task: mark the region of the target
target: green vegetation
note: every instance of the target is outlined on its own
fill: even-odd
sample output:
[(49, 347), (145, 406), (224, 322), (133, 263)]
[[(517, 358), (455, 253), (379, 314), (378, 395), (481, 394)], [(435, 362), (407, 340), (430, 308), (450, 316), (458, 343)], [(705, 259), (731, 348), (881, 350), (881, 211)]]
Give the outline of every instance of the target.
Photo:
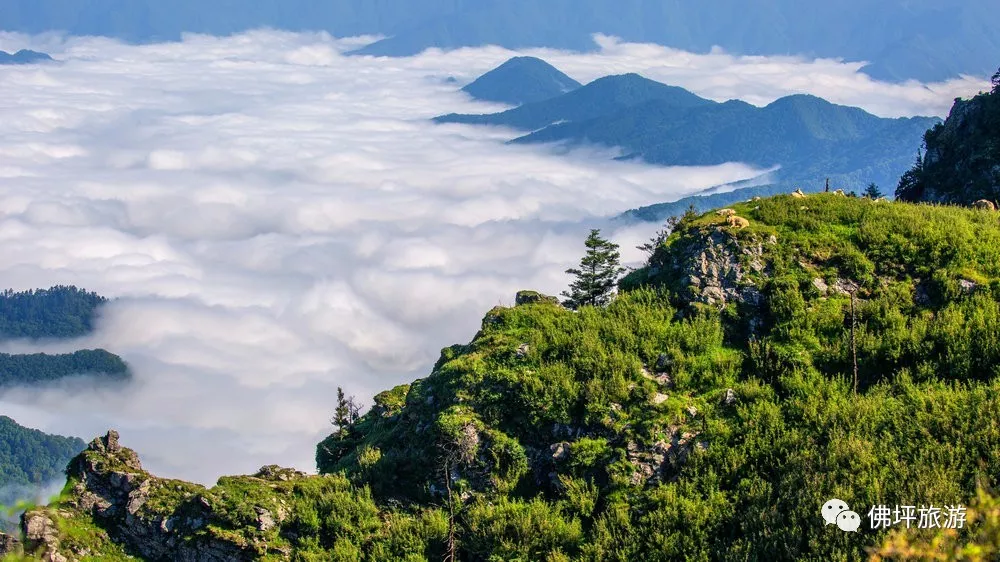
[(884, 196), (880, 189), (876, 183), (872, 182), (865, 189), (863, 193), (864, 196), (873, 199), (877, 199)]
[(56, 286), (49, 289), (15, 292), (8, 289), (0, 293), (0, 338), (65, 338), (85, 335), (91, 331), (96, 310), (107, 300), (93, 292), (88, 292), (73, 286)]
[[(63, 472), (70, 459), (84, 449), (85, 443), (78, 438), (49, 435), (37, 430), (22, 427), (9, 417), (0, 416), (0, 510), (16, 508), (22, 501), (34, 500), (44, 487), (63, 478)], [(18, 510), (0, 514), (0, 531), (14, 527), (11, 520)]]
[(895, 560), (911, 560), (953, 562), (989, 562), (997, 559), (1000, 554), (1000, 500), (995, 496), (981, 489), (968, 510), (966, 527), (973, 530), (963, 534), (954, 529), (932, 530), (899, 529), (891, 534), (884, 544), (873, 551), (869, 561), (876, 562)]
[(992, 92), (979, 94), (968, 101), (957, 98), (947, 120), (927, 131), (924, 137), (926, 152), (901, 178), (896, 189), (896, 198), (907, 201), (924, 201), (968, 205), (982, 198), (995, 203), (1000, 199), (1000, 88), (995, 75)]
[(66, 465), (70, 459), (84, 449), (85, 443), (78, 438), (49, 435), (37, 430), (22, 427), (9, 417), (0, 416), (0, 479), (6, 484), (40, 484), (61, 476)]
[[(456, 516), (458, 559), (705, 560), (853, 560), (885, 538), (884, 531), (851, 536), (823, 527), (817, 510), (831, 496), (855, 505), (914, 502), (965, 503), (975, 495), (977, 481), (993, 486), (1000, 471), (1000, 421), (982, 412), (998, 412), (1000, 333), (1000, 222), (992, 212), (880, 202), (830, 194), (797, 199), (784, 196), (734, 206), (751, 226), (733, 231), (717, 213), (681, 219), (651, 257), (648, 266), (622, 280), (622, 294), (606, 308), (582, 307), (577, 314), (546, 303), (493, 309), (471, 344), (445, 349), (431, 376), (375, 399), (377, 406), (341, 436), (332, 436), (317, 449), (322, 472), (343, 473), (382, 500), (424, 505), (441, 502), (447, 484), (462, 499)], [(742, 275), (720, 276), (721, 284), (753, 290), (750, 297), (711, 303), (689, 283), (687, 263), (717, 242), (729, 246)], [(850, 292), (856, 294), (858, 392), (853, 392)], [(459, 459), (447, 483), (441, 467), (449, 457)], [(725, 269), (718, 250), (706, 267)]]
[(69, 354), (50, 355), (45, 353), (13, 355), (0, 353), (0, 388), (16, 385), (47, 383), (78, 375), (99, 374), (103, 380), (126, 380), (129, 376), (128, 367), (120, 357), (102, 349), (82, 350)]
[[(174, 545), (213, 545), (263, 560), (439, 560), (452, 553), (460, 561), (802, 560), (847, 561), (870, 556), (897, 560), (945, 544), (936, 539), (871, 529), (849, 534), (824, 525), (819, 510), (830, 497), (840, 498), (864, 515), (872, 504), (966, 504), (987, 512), (991, 505), (978, 494), (1000, 483), (1000, 330), (1000, 217), (993, 211), (878, 201), (829, 193), (743, 202), (724, 212), (687, 213), (650, 242), (647, 266), (627, 274), (610, 304), (569, 310), (537, 293), (520, 293), (517, 306), (491, 309), (471, 343), (444, 348), (429, 377), (377, 394), (368, 413), (355, 418), (346, 396), (339, 399), (338, 430), (317, 446), (317, 478), (269, 467), (252, 477), (226, 477), (211, 489), (141, 475), (128, 481), (139, 490), (148, 479), (148, 496), (135, 515), (150, 530), (172, 522)], [(60, 525), (92, 524), (78, 502), (84, 470), (137, 472), (127, 453), (106, 454), (94, 449), (73, 461), (67, 499), (51, 509), (70, 511)], [(952, 534), (949, 549), (993, 542), (996, 533), (978, 524)], [(125, 522), (94, 517), (110, 532)], [(123, 478), (89, 475), (86, 482), (119, 481)], [(165, 544), (157, 531), (141, 544)], [(136, 495), (125, 490), (120, 506)]]

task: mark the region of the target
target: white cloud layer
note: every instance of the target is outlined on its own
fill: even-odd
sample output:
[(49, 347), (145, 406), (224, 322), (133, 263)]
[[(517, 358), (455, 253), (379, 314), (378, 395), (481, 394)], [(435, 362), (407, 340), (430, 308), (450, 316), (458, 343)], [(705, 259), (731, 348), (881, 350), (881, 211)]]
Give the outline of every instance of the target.
[[(497, 47), (428, 52), (405, 60), (342, 56), (364, 40), (258, 30), (230, 37), (189, 36), (179, 43), (131, 46), (103, 39), (0, 34), (0, 50), (33, 48), (53, 53), (59, 65), (0, 67), (0, 246), (0, 285), (20, 289), (72, 283), (113, 298), (93, 335), (73, 342), (8, 342), (0, 350), (13, 352), (104, 347), (123, 356), (135, 370), (135, 383), (123, 388), (93, 388), (74, 382), (58, 388), (11, 390), (0, 397), (0, 412), (47, 431), (90, 438), (115, 426), (153, 472), (210, 483), (221, 474), (248, 472), (270, 462), (312, 470), (315, 443), (329, 431), (337, 385), (367, 401), (382, 389), (426, 375), (441, 346), (470, 340), (485, 310), (526, 287), (556, 293), (567, 283), (563, 270), (579, 258), (586, 231), (627, 208), (674, 199), (719, 183), (749, 178), (757, 172), (739, 163), (707, 168), (660, 168), (608, 161), (603, 153), (583, 151), (560, 157), (538, 147), (504, 146), (509, 131), (431, 124), (427, 118), (450, 111), (481, 112), (499, 108), (469, 100), (443, 78), (470, 79), (513, 54)], [(536, 52), (580, 80), (634, 70), (717, 99), (738, 96), (753, 102), (814, 87), (835, 101), (906, 114), (941, 112), (955, 95), (973, 93), (983, 86), (972, 80), (932, 86), (879, 84), (856, 75), (856, 65), (835, 62), (687, 54), (649, 45), (626, 45), (602, 38), (604, 50), (594, 54)], [(633, 247), (655, 229), (635, 226), (615, 231), (627, 260), (640, 259)]]

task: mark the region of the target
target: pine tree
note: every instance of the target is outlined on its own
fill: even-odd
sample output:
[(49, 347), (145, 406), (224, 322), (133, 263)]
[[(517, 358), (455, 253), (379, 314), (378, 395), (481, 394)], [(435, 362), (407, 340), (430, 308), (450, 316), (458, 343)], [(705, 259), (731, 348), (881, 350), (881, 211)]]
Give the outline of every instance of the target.
[(346, 398), (342, 388), (338, 386), (337, 391), (338, 395), (337, 400), (337, 405), (332, 423), (336, 428), (336, 433), (339, 437), (343, 437), (347, 429), (352, 423), (352, 413), (351, 409), (353, 398), (349, 400)]
[(919, 151), (916, 160), (912, 168), (904, 173), (900, 179), (896, 189), (895, 194), (897, 200), (912, 202), (919, 201), (923, 194), (924, 188), (924, 175), (923, 158)]
[(592, 229), (585, 243), (587, 250), (586, 255), (581, 259), (579, 268), (566, 269), (566, 272), (575, 276), (575, 280), (570, 284), (570, 290), (561, 294), (568, 299), (563, 304), (569, 308), (576, 309), (583, 305), (602, 306), (609, 302), (619, 277), (625, 270), (620, 265), (620, 256), (618, 245), (600, 237), (600, 229)]
[(868, 197), (872, 199), (877, 199), (883, 196), (883, 194), (878, 186), (873, 182), (867, 186), (864, 192), (864, 196)]

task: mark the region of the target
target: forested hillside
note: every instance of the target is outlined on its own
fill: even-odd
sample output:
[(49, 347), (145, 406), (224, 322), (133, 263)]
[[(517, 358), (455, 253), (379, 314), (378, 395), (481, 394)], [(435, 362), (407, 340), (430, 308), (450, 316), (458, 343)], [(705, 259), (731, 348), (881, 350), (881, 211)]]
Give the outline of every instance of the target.
[(100, 375), (103, 381), (122, 381), (129, 377), (128, 365), (119, 357), (102, 349), (95, 350), (81, 350), (67, 354), (21, 354), (15, 355), (0, 353), (0, 389), (16, 385), (29, 385), (47, 383), (78, 375)]
[[(11, 507), (21, 500), (27, 499), (34, 492), (40, 491), (41, 487), (51, 482), (62, 479), (65, 468), (70, 459), (84, 449), (86, 443), (80, 439), (46, 434), (39, 431), (20, 426), (9, 417), (0, 416), (0, 484), (0, 506)], [(0, 532), (5, 527), (16, 529), (16, 526), (5, 524), (5, 514), (0, 512)]]
[(85, 448), (85, 442), (78, 438), (49, 435), (37, 430), (22, 427), (9, 417), (0, 416), (0, 476), (6, 484), (39, 484), (60, 476), (69, 460)]
[(81, 336), (90, 332), (93, 327), (94, 316), (98, 307), (106, 302), (106, 299), (93, 292), (89, 292), (72, 286), (56, 286), (49, 289), (30, 290), (17, 292), (9, 289), (0, 292), (0, 338), (61, 338)]
[[(0, 292), (0, 340), (25, 338), (40, 339), (66, 339), (84, 336), (92, 332), (98, 308), (107, 302), (105, 298), (72, 286), (56, 286), (49, 289), (19, 291), (7, 290)], [(1, 417), (0, 422), (0, 504), (10, 506), (22, 501), (33, 501), (54, 483), (58, 485), (66, 464), (71, 457), (83, 449), (84, 443), (78, 439), (46, 435), (39, 431), (18, 426), (11, 418)], [(80, 376), (89, 376), (87, 384), (121, 384), (132, 377), (128, 367), (120, 357), (103, 349), (95, 349), (58, 354), (35, 353), (27, 354), (0, 353), (0, 391), (20, 387), (49, 385)], [(0, 520), (7, 520), (5, 514)]]

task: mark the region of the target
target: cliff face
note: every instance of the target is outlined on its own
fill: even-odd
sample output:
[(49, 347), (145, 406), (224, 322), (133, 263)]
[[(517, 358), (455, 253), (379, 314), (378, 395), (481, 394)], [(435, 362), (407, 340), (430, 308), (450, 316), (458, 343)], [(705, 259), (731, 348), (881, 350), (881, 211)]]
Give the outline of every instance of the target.
[(967, 205), (983, 198), (995, 203), (1000, 202), (1000, 92), (996, 88), (992, 93), (980, 94), (969, 100), (956, 99), (946, 121), (928, 131), (925, 136), (926, 154), (902, 179), (896, 193), (897, 198), (907, 201), (920, 201)]

